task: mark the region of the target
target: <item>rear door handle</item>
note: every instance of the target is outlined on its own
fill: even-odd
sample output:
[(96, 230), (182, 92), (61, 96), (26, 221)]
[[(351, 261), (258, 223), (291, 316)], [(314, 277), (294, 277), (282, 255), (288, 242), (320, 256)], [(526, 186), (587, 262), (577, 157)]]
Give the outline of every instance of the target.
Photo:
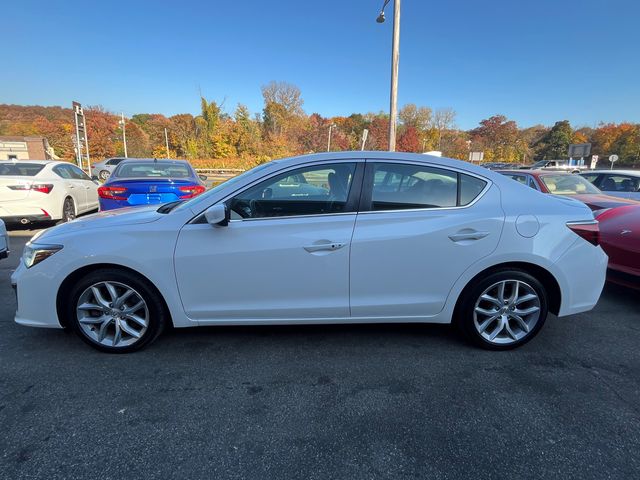
[(489, 235), (489, 232), (483, 231), (474, 231), (472, 232), (462, 232), (450, 235), (449, 234), (449, 238), (454, 242), (458, 242), (468, 240), (478, 240), (484, 238)]
[(321, 251), (332, 251), (337, 250), (345, 246), (345, 243), (337, 242), (329, 242), (331, 243), (314, 244), (305, 246), (304, 248), (306, 251), (311, 253)]

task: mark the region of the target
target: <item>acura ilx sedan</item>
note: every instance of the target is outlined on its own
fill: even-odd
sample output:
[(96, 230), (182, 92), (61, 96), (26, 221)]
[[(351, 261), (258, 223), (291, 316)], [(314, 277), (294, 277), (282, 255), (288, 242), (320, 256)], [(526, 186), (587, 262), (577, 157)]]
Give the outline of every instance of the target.
[(528, 342), (541, 330), (549, 311), (560, 317), (589, 310), (596, 304), (604, 284), (608, 259), (598, 245), (598, 225), (589, 208), (576, 200), (542, 194), (497, 173), (460, 161), (423, 155), (382, 152), (347, 152), (319, 154), (274, 161), (257, 167), (190, 200), (104, 212), (46, 230), (26, 245), (21, 263), (11, 278), (17, 292), (16, 322), (21, 325), (72, 329), (91, 346), (106, 352), (130, 352), (149, 344), (168, 326), (399, 322), (455, 323), (475, 344), (490, 349), (509, 349)]

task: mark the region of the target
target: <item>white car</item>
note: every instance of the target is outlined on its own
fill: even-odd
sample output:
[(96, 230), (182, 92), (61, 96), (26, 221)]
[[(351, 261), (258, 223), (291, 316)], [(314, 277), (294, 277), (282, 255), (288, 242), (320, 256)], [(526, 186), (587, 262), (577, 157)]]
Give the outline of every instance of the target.
[(593, 184), (604, 193), (613, 196), (640, 201), (640, 171), (636, 170), (592, 170), (581, 175)]
[(28, 224), (34, 222), (63, 220), (69, 221), (84, 213), (99, 210), (98, 185), (78, 167), (67, 162), (53, 161), (2, 161), (0, 165), (0, 218), (7, 223), (17, 223)]
[(394, 322), (456, 323), (477, 345), (492, 349), (514, 348), (530, 340), (541, 328), (549, 311), (561, 317), (589, 310), (597, 303), (605, 280), (607, 258), (598, 244), (598, 225), (588, 207), (574, 200), (544, 195), (492, 171), (465, 162), (422, 155), (381, 152), (343, 152), (304, 156), (265, 163), (191, 200), (156, 206), (108, 211), (46, 230), (31, 240), (11, 281), (17, 288), (18, 306), (15, 321), (21, 325), (73, 329), (90, 345), (107, 352), (134, 351), (152, 342), (169, 323), (174, 326)]
[(9, 253), (9, 239), (7, 231), (4, 223), (0, 218), (0, 259), (8, 258)]

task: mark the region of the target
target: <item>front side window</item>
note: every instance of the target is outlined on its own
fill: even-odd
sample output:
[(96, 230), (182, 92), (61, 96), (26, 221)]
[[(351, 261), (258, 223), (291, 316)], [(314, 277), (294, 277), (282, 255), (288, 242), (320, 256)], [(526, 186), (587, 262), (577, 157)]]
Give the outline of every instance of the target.
[(326, 214), (345, 212), (350, 191), (356, 167), (356, 163), (338, 163), (305, 167), (278, 175), (249, 188), (231, 199), (229, 203), (232, 219), (264, 218), (275, 217)]
[(70, 168), (71, 171), (74, 179), (85, 180), (91, 181), (91, 178), (84, 173), (81, 169), (75, 166), (71, 165), (67, 167)]
[(488, 182), (472, 176), (434, 167), (393, 163), (373, 163), (373, 183), (371, 197), (371, 211), (453, 207), (468, 205), (477, 197)]

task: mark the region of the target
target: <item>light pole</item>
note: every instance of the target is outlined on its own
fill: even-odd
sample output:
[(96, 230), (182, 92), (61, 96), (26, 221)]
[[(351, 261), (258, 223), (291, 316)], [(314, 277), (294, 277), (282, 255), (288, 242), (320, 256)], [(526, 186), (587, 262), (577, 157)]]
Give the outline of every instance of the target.
[[(398, 71), (399, 63), (400, 17), (401, 0), (394, 0), (394, 14), (393, 23), (392, 46), (391, 78), (390, 101), (389, 136), (389, 151), (395, 151), (396, 141), (396, 127), (397, 105)], [(385, 21), (384, 9), (391, 0), (385, 0), (380, 13), (376, 20), (379, 24)]]
[(170, 157), (169, 151), (170, 153), (169, 146), (167, 128), (164, 128), (165, 140), (166, 147), (166, 151), (167, 159), (171, 158)]
[(123, 139), (124, 153), (124, 157), (127, 158), (128, 156), (127, 152), (126, 133), (125, 120), (124, 115), (125, 114), (121, 113), (121, 118), (120, 122), (119, 122), (122, 127)]

